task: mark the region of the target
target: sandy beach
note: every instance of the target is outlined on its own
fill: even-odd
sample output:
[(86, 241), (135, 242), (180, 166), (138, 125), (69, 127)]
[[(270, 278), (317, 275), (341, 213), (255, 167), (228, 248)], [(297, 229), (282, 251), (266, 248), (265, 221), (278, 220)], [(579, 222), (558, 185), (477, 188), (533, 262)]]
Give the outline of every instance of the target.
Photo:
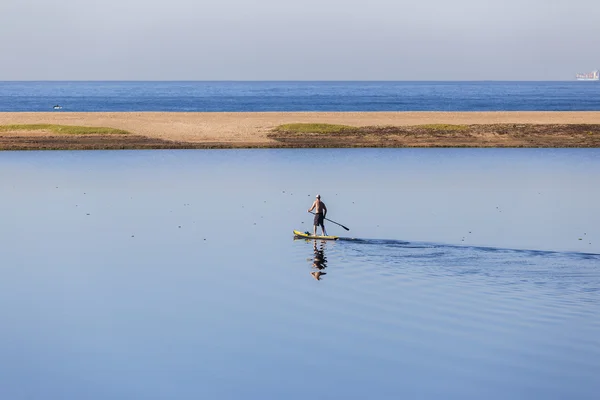
[[(147, 139), (156, 144), (148, 148), (204, 148), (271, 147), (318, 147), (319, 137), (308, 137), (305, 143), (297, 142), (293, 145), (285, 145), (270, 136), (273, 129), (283, 124), (298, 123), (321, 123), (346, 125), (358, 127), (373, 126), (412, 126), (429, 124), (477, 125), (514, 124), (559, 125), (600, 124), (600, 112), (246, 112), (222, 112), (216, 113), (184, 112), (4, 112), (0, 114), (0, 125), (49, 124), (115, 128), (127, 131), (140, 140)], [(409, 136), (402, 141), (390, 142), (386, 147), (399, 147), (410, 146), (429, 147), (440, 143), (451, 146), (454, 140), (459, 146), (478, 147), (493, 147), (495, 143), (494, 133), (480, 136), (460, 137), (456, 135), (447, 138), (439, 136), (412, 143)], [(55, 136), (39, 131), (0, 132), (2, 149), (17, 149), (19, 146), (7, 146), (7, 142), (16, 143), (20, 140), (28, 140), (30, 144), (27, 149), (35, 148), (35, 139)], [(504, 135), (497, 143), (505, 147), (511, 146), (510, 135)], [(583, 145), (576, 145), (572, 147), (598, 147), (595, 140)], [(370, 145), (366, 138), (358, 147)], [(68, 142), (77, 144), (78, 138), (70, 138)], [(383, 147), (379, 142), (373, 142), (373, 147)], [(120, 148), (136, 148), (126, 144)], [(515, 142), (516, 148), (524, 145)], [(533, 144), (525, 147), (537, 147)], [(87, 148), (84, 144), (78, 148)], [(561, 147), (559, 145), (544, 147)], [(596, 135), (588, 132), (591, 137)]]

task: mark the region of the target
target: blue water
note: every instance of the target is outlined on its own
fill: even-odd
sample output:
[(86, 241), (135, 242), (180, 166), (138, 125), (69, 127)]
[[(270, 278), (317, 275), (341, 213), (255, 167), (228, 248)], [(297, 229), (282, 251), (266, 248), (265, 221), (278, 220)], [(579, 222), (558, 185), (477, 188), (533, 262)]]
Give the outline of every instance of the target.
[[(600, 192), (600, 149), (268, 149), (246, 150), (0, 152), (0, 244), (0, 399), (308, 399), (563, 399), (596, 400), (600, 391)], [(293, 240), (292, 229), (308, 230), (313, 217), (306, 212), (317, 191), (329, 208), (328, 217), (350, 228), (348, 232), (329, 222), (328, 233), (352, 238), (335, 242)], [(319, 165), (322, 171), (307, 171), (309, 161)]]
[(600, 84), (596, 82), (572, 82), (0, 82), (0, 111), (52, 111), (55, 104), (64, 107), (59, 111), (205, 111), (209, 112), (228, 111), (234, 112), (247, 111), (595, 111), (600, 109)]

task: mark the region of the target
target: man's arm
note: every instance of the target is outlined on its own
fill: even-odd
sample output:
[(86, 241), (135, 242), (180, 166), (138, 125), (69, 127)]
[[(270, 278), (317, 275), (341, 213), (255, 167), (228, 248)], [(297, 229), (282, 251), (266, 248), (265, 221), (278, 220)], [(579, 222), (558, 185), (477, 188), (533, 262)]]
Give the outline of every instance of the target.
[(314, 202), (313, 203), (310, 209), (308, 209), (308, 212), (310, 212), (314, 209), (316, 205), (316, 201)]
[(327, 208), (325, 204), (325, 203), (322, 202), (323, 211), (323, 215), (324, 219), (327, 213)]

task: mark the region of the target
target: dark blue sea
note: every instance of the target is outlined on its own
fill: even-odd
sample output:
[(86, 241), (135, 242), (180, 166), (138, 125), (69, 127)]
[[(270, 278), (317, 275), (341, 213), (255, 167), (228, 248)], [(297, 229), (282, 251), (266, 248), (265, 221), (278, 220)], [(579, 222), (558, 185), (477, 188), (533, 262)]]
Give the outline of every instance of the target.
[(270, 81), (266, 82), (252, 81), (193, 81), (189, 82), (97, 81), (90, 82), (78, 81), (66, 82), (48, 81), (38, 82), (28, 81), (24, 82), (0, 82), (0, 111), (52, 111), (55, 104), (63, 107), (56, 112), (75, 111), (99, 112), (116, 111), (235, 112), (276, 111), (596, 111), (600, 110), (600, 83), (571, 81), (559, 82), (454, 82), (397, 82), (369, 81), (365, 82), (323, 81)]

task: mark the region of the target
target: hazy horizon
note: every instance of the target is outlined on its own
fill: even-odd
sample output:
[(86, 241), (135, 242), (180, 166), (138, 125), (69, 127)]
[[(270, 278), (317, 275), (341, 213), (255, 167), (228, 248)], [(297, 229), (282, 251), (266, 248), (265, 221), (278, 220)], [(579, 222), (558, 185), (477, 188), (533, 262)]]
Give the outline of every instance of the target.
[(507, 0), (500, 2), (485, 0), (427, 0), (419, 2), (372, 0), (368, 3), (355, 0), (306, 0), (302, 2), (224, 0), (217, 2), (186, 0), (106, 0), (101, 3), (84, 0), (65, 0), (59, 3), (30, 0), (0, 5), (0, 51), (4, 57), (0, 81), (567, 81), (574, 80), (575, 74), (600, 68), (600, 54), (594, 50), (600, 48), (600, 5), (590, 0)]
[(425, 83), (464, 82), (573, 82), (574, 78), (570, 79), (551, 79), (545, 80), (523, 79), (489, 79), (471, 80), (449, 79), (444, 80), (396, 79), (302, 79), (241, 79), (237, 80), (229, 79), (12, 79), (0, 80), (0, 82), (258, 82), (351, 82), (412, 82), (417, 83), (421, 82)]
[[(565, 79), (428, 79), (332, 79), (171, 79), (167, 78), (163, 79), (76, 79), (0, 79), (0, 82), (412, 82), (417, 83), (421, 82), (425, 83), (464, 82), (573, 82), (575, 77), (573, 73), (573, 77)], [(600, 70), (600, 68), (595, 68), (588, 71), (577, 71), (587, 73), (596, 70)]]

